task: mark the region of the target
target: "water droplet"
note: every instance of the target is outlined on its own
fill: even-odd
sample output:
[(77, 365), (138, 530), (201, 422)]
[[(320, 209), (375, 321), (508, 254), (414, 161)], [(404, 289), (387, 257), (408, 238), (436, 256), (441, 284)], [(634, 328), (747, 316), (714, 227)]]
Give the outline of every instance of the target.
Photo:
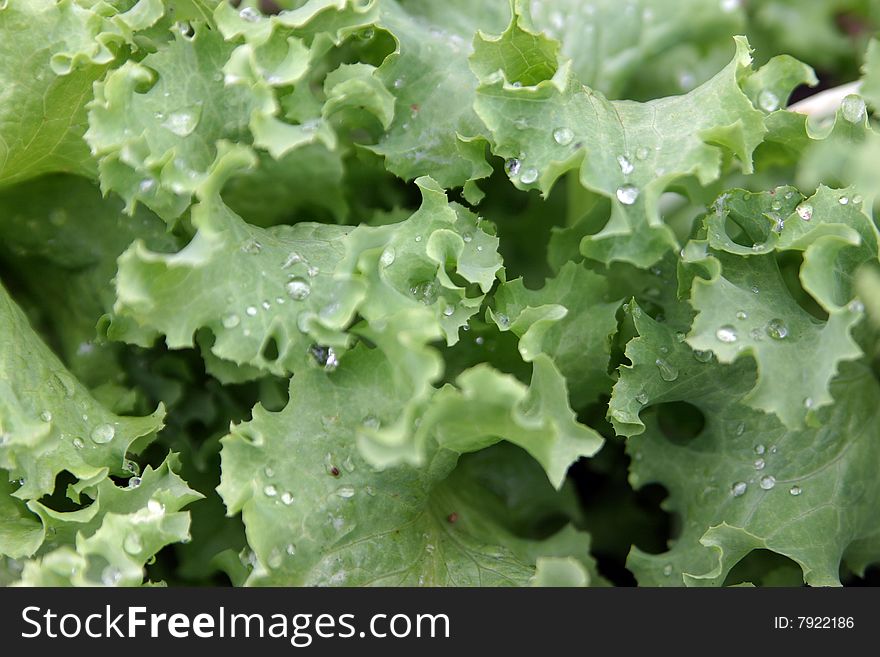
[(813, 206), (807, 203), (803, 203), (797, 206), (796, 211), (799, 217), (804, 221), (810, 221), (813, 215)]
[(742, 310), (738, 310), (735, 315), (738, 320), (744, 320), (748, 318), (748, 316), (746, 312)]
[(277, 548), (273, 548), (270, 552), (267, 559), (267, 565), (272, 569), (277, 569), (282, 565), (283, 561), (283, 557), (281, 553)]
[(393, 85), (394, 89), (399, 89), (403, 87), (404, 83), (404, 79), (402, 78), (398, 78), (394, 80)]
[(225, 315), (222, 319), (222, 323), (223, 327), (228, 329), (232, 329), (236, 327), (240, 324), (240, 319), (238, 315), (234, 313), (230, 313)]
[(264, 494), (268, 497), (275, 497), (278, 493), (276, 486), (271, 484), (267, 484), (263, 490)]
[(737, 437), (742, 436), (745, 430), (745, 423), (743, 422), (739, 422), (736, 427), (734, 432)]
[(726, 343), (732, 343), (737, 341), (738, 337), (736, 329), (730, 325), (723, 325), (717, 329), (715, 334), (717, 339), (721, 342)]
[(763, 89), (758, 95), (758, 104), (760, 108), (767, 112), (772, 112), (778, 109), (780, 101), (777, 95), (772, 91), (768, 89)]
[(501, 329), (506, 330), (510, 325), (510, 320), (509, 316), (503, 313), (496, 313), (495, 318), (497, 323)]
[(847, 306), (850, 311), (858, 313), (864, 312), (865, 308), (864, 304), (858, 299), (853, 299)]
[(775, 486), (776, 482), (775, 477), (771, 475), (764, 475), (760, 480), (760, 487), (764, 490), (770, 490)]
[(644, 392), (639, 392), (635, 397), (636, 401), (641, 404), (643, 405), (647, 403), (649, 399), (649, 398), (648, 394)]
[(643, 147), (638, 147), (635, 153), (636, 159), (640, 161), (644, 161), (648, 156), (650, 152), (649, 148)]
[(504, 165), (506, 173), (511, 177), (515, 176), (519, 173), (521, 166), (521, 161), (516, 158), (511, 158), (506, 160)]
[(760, 458), (754, 461), (754, 468), (759, 471), (764, 469), (764, 468), (766, 464), (764, 458)]
[(844, 119), (854, 124), (863, 122), (866, 114), (866, 107), (865, 102), (859, 95), (849, 95), (844, 98), (841, 104), (841, 113)]
[(262, 244), (256, 240), (252, 239), (247, 241), (242, 245), (241, 250), (245, 253), (253, 255), (259, 254), (262, 250)]
[(156, 180), (153, 178), (146, 178), (139, 183), (138, 188), (141, 193), (145, 194), (151, 192), (156, 186)]
[(752, 285), (750, 289), (751, 289), (752, 293), (757, 294), (759, 294), (760, 290), (758, 286), (756, 285)]
[(387, 267), (393, 264), (395, 260), (396, 256), (395, 249), (390, 246), (384, 249), (380, 257), (380, 262), (382, 266)]
[(323, 367), (325, 371), (332, 372), (338, 367), (339, 362), (338, 357), (335, 351), (332, 347), (327, 347), (320, 345), (313, 345), (309, 348), (309, 352), (317, 364)]
[(201, 109), (197, 106), (183, 109), (171, 113), (161, 125), (174, 134), (181, 137), (185, 137), (189, 135), (194, 131), (198, 124), (200, 119)]
[(106, 444), (113, 440), (115, 433), (115, 428), (110, 424), (101, 424), (93, 429), (90, 435), (92, 441), (98, 444)]
[(843, 205), (847, 205), (849, 202), (849, 198), (846, 196), (841, 196), (838, 200), (839, 204)]
[(811, 397), (807, 397), (804, 401), (804, 405), (806, 409), (810, 410), (814, 407), (815, 403), (813, 399)]
[(451, 317), (454, 314), (455, 310), (453, 306), (446, 306), (443, 311), (443, 315), (447, 317)]
[(533, 167), (529, 167), (523, 171), (520, 180), (523, 184), (530, 184), (534, 183), (538, 179), (539, 173), (537, 169)]
[(553, 138), (556, 143), (562, 146), (567, 146), (572, 142), (574, 135), (573, 131), (566, 127), (558, 127), (553, 132)]
[(337, 489), (336, 494), (340, 497), (344, 499), (350, 499), (355, 495), (355, 491), (353, 487), (348, 486), (344, 486)]
[(734, 497), (739, 497), (745, 494), (747, 488), (747, 484), (741, 481), (733, 484), (731, 488), (731, 492)]
[(52, 421), (53, 417), (51, 412), (48, 410), (43, 410), (40, 414), (40, 418), (42, 421), (47, 423)]
[(793, 485), (790, 489), (789, 491), (792, 496), (798, 496), (802, 493), (802, 489), (801, 487), (797, 485)]
[(694, 350), (693, 354), (695, 359), (699, 362), (705, 363), (711, 361), (714, 355), (711, 350)]
[(416, 285), (411, 288), (411, 292), (416, 299), (427, 305), (431, 305), (437, 300), (438, 292), (438, 287), (436, 281), (431, 280), (429, 281), (425, 281)]
[(626, 176), (630, 175), (634, 170), (634, 166), (630, 160), (624, 155), (618, 155), (616, 159), (622, 173)]
[(757, 444), (754, 448), (755, 454), (759, 455), (763, 455), (765, 453), (766, 449), (764, 445), (762, 444)]
[(142, 479), (138, 476), (134, 476), (129, 479), (127, 485), (129, 489), (135, 489), (139, 487), (142, 483)]
[(140, 473), (140, 469), (139, 465), (135, 462), (129, 459), (123, 459), (123, 470), (132, 474), (137, 475)]
[(285, 491), (281, 496), (281, 500), (283, 504), (289, 506), (293, 503), (294, 499), (293, 494), (289, 491)]
[(663, 568), (663, 575), (668, 577), (672, 575), (673, 569), (673, 568), (672, 564), (666, 564)]
[(73, 446), (77, 449), (81, 449), (84, 447), (84, 443), (82, 439), (78, 437), (75, 437), (72, 442)]
[(355, 468), (355, 464), (351, 456), (348, 456), (343, 462), (343, 467), (346, 471), (350, 473), (354, 472)]
[(290, 280), (285, 286), (285, 288), (289, 297), (294, 300), (299, 301), (306, 299), (309, 295), (311, 291), (310, 284), (303, 278), (296, 277)]
[(313, 278), (317, 276), (320, 272), (319, 273), (319, 268), (315, 266), (309, 266), (307, 269), (307, 275), (311, 278)]
[(286, 546), (285, 550), (286, 552), (289, 556), (294, 556), (296, 553), (296, 548), (294, 544), (290, 543)]
[(116, 566), (109, 565), (102, 570), (101, 581), (106, 586), (115, 586), (121, 581), (122, 575), (121, 571)]
[(619, 187), (616, 191), (616, 197), (623, 205), (631, 205), (635, 203), (639, 195), (639, 191), (638, 188), (630, 184), (626, 184)]
[(244, 7), (239, 13), (240, 18), (248, 22), (256, 22), (261, 19), (262, 15), (256, 8), (252, 7)]
[(271, 307), (271, 304), (266, 300), (264, 300), (261, 304), (261, 306), (263, 309), (268, 311)]
[(123, 543), (123, 547), (126, 552), (132, 555), (138, 555), (142, 549), (142, 544), (139, 536), (134, 533), (130, 533), (125, 536)]
[(862, 196), (857, 194), (858, 195), (853, 196), (852, 201), (855, 205), (861, 204), (863, 200)]
[(296, 264), (303, 262), (303, 258), (299, 254), (295, 252), (291, 252), (286, 258), (282, 265), (282, 269), (286, 269), (291, 267)]
[(775, 318), (770, 320), (765, 329), (768, 336), (774, 339), (779, 340), (785, 339), (788, 335), (788, 329), (782, 320)]
[(655, 360), (655, 364), (658, 368), (662, 379), (669, 382), (674, 381), (678, 378), (678, 369), (664, 360), (659, 358)]

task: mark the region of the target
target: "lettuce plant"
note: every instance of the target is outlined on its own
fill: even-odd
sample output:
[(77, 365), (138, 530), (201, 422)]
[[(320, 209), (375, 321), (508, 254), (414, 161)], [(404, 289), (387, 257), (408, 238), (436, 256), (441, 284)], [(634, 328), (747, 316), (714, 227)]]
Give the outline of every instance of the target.
[(871, 112), (880, 108), (880, 47), (870, 38), (876, 1), (836, 0), (807, 7), (793, 0), (490, 0), (0, 0), (0, 583), (27, 585), (567, 585), (838, 585), (862, 576), (880, 557), (880, 421), (880, 268), (875, 208), (880, 144)]

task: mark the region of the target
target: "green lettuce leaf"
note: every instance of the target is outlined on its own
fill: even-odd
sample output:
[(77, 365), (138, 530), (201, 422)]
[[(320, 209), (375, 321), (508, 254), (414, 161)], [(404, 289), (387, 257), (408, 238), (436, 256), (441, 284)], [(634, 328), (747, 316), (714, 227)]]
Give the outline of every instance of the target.
[[(846, 558), (858, 573), (878, 558), (877, 530), (870, 507), (860, 502), (879, 493), (870, 465), (877, 457), (876, 415), (880, 388), (871, 373), (861, 364), (845, 365), (831, 387), (834, 404), (819, 410), (821, 426), (798, 430), (787, 429), (772, 415), (756, 411), (743, 403), (757, 376), (753, 362), (742, 358), (727, 366), (694, 350), (635, 306), (631, 311), (640, 336), (626, 347), (632, 365), (624, 367), (615, 388), (609, 413), (617, 431), (627, 436), (627, 450), (633, 460), (629, 480), (635, 489), (657, 481), (670, 491), (663, 508), (680, 516), (682, 532), (662, 554), (649, 554), (634, 548), (627, 563), (642, 585), (721, 585), (733, 566), (753, 550), (766, 549), (788, 557), (802, 567), (804, 580), (811, 585), (837, 585), (842, 558)], [(702, 414), (704, 422), (688, 430), (681, 421), (681, 407), (670, 410), (683, 401)]]

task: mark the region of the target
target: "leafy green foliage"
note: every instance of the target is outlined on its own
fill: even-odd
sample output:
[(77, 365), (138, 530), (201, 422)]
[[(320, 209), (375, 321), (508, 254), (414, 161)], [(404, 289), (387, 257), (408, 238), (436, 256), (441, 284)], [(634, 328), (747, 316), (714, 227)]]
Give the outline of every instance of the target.
[[(877, 225), (880, 84), (874, 1), (824, 3), (642, 0), (535, 1), (317, 0), (265, 3), (252, 0), (0, 0), (0, 585), (233, 585), (592, 586), (626, 583), (625, 568), (643, 585), (838, 585), (869, 574), (880, 558), (876, 476), (880, 346), (880, 242)], [(788, 109), (812, 87), (850, 84), (850, 86)]]

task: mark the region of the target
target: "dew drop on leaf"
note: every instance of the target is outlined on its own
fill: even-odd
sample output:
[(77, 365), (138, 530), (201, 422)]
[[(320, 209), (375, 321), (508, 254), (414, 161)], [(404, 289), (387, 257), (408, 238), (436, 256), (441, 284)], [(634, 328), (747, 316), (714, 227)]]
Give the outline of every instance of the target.
[(804, 221), (811, 221), (813, 214), (813, 206), (807, 203), (803, 203), (797, 206), (796, 211), (799, 217)]
[(789, 332), (787, 327), (781, 319), (775, 318), (769, 321), (766, 328), (767, 335), (776, 340), (781, 340), (786, 338)]
[(776, 481), (774, 476), (770, 475), (764, 475), (760, 480), (760, 487), (764, 490), (769, 490), (775, 487)]
[(228, 329), (232, 329), (236, 327), (240, 324), (240, 319), (238, 315), (234, 313), (230, 313), (225, 315), (222, 319), (222, 324), (224, 328)]
[(695, 359), (699, 362), (704, 363), (711, 361), (713, 357), (713, 352), (710, 350), (694, 350), (693, 354)]
[(336, 494), (340, 497), (344, 499), (350, 499), (355, 495), (355, 491), (353, 487), (348, 486), (344, 486), (337, 489)]
[(259, 254), (262, 250), (262, 244), (256, 240), (252, 239), (247, 241), (242, 245), (241, 250), (245, 253), (253, 255)]
[(248, 22), (255, 22), (259, 21), (261, 17), (261, 13), (257, 9), (253, 7), (244, 7), (239, 13), (240, 18)]
[(747, 484), (741, 481), (733, 484), (731, 488), (731, 494), (735, 497), (739, 497), (745, 494), (747, 490)]
[(553, 132), (553, 138), (556, 143), (562, 146), (567, 146), (572, 142), (574, 135), (573, 131), (569, 128), (565, 127), (558, 127)]
[(616, 191), (616, 197), (623, 205), (631, 205), (635, 203), (639, 195), (639, 191), (638, 188), (630, 184), (626, 184), (619, 187)]
[(90, 435), (92, 441), (98, 444), (106, 444), (113, 440), (115, 433), (114, 427), (110, 424), (101, 424), (93, 429)]
[(109, 565), (102, 570), (101, 581), (105, 586), (115, 586), (121, 581), (122, 575), (121, 571), (116, 567), (112, 565)]
[(311, 291), (311, 286), (304, 278), (295, 277), (286, 283), (285, 288), (289, 297), (294, 300), (299, 301), (306, 299), (309, 295)]
[(678, 377), (678, 369), (663, 359), (655, 359), (655, 364), (659, 370), (661, 378), (665, 381), (670, 382), (675, 381)]
[(798, 496), (802, 493), (802, 489), (799, 485), (795, 485), (791, 487), (789, 491), (792, 496)]
[(504, 165), (506, 173), (511, 177), (515, 176), (519, 173), (521, 166), (521, 161), (516, 158), (511, 158), (506, 160)]
[(844, 119), (849, 122), (855, 124), (863, 122), (866, 114), (866, 107), (865, 102), (859, 95), (848, 95), (843, 100), (841, 104), (841, 113)]
[(198, 125), (201, 114), (201, 109), (197, 106), (183, 109), (170, 113), (162, 124), (167, 130), (180, 137), (186, 137), (190, 135)]
[(387, 267), (391, 266), (394, 262), (396, 257), (395, 249), (391, 246), (387, 246), (383, 251), (380, 257), (380, 262), (382, 266)]
[(628, 157), (624, 155), (618, 155), (616, 159), (622, 173), (627, 176), (631, 174), (634, 170), (634, 166)]
[(132, 555), (138, 555), (143, 549), (140, 537), (135, 533), (128, 533), (123, 540), (123, 547), (126, 552)]
[(726, 343), (732, 343), (737, 341), (738, 337), (736, 329), (730, 325), (723, 325), (717, 329), (715, 334), (717, 339), (721, 342)]
[(539, 173), (537, 169), (533, 167), (529, 167), (523, 171), (520, 180), (523, 184), (530, 184), (534, 183), (538, 179)]
[(758, 104), (761, 109), (767, 112), (772, 112), (778, 109), (780, 102), (778, 96), (772, 91), (768, 89), (762, 89), (758, 95)]

